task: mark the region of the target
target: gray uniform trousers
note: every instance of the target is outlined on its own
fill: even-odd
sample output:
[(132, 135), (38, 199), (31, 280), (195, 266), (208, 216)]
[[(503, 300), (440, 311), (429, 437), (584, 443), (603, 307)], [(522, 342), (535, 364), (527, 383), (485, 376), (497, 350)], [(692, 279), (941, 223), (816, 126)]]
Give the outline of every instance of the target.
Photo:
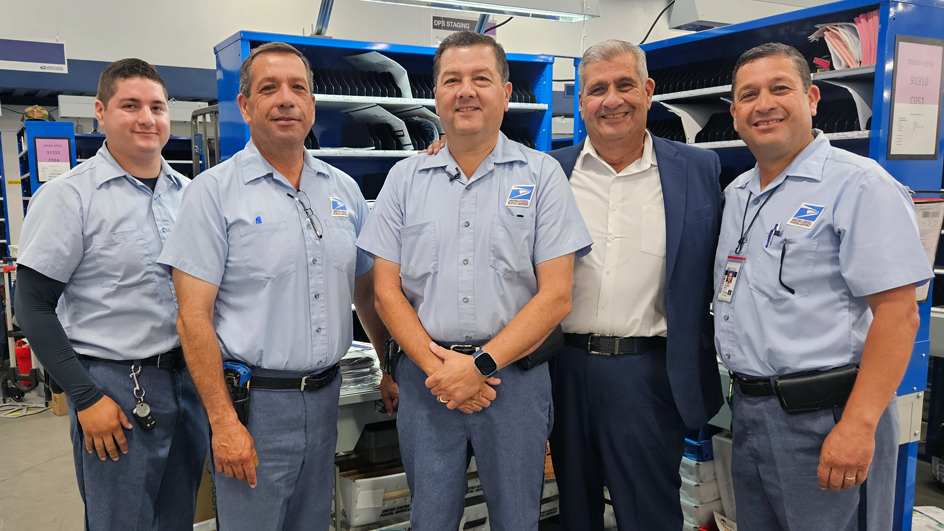
[[(259, 463), (256, 469), (257, 485), (253, 490), (247, 483), (214, 471), (220, 531), (275, 531), (284, 530), (327, 531), (330, 525), (337, 429), (338, 408), (341, 379), (340, 375), (324, 388), (314, 391), (252, 389), (250, 381), (250, 410), (247, 428), (253, 439)], [(312, 372), (269, 371), (253, 368), (252, 376), (300, 378)]]
[(899, 430), (897, 400), (891, 400), (876, 428), (875, 451), (866, 482), (861, 485), (837, 492), (820, 490), (817, 478), (821, 447), (826, 437), (842, 416), (842, 407), (808, 413), (790, 414), (783, 411), (776, 396), (756, 397), (744, 396), (735, 385), (732, 404), (733, 462), (732, 468), (738, 528), (743, 531), (819, 531), (887, 531), (892, 529), (895, 493)]
[(397, 367), (397, 380), (400, 387), (399, 396), (398, 426), (401, 454), (412, 498), (411, 521), (414, 531), (452, 531), (458, 529), (464, 508), (464, 498), (467, 491), (467, 445), (471, 441), (488, 511), (489, 526), (494, 531), (538, 531), (546, 445), (553, 421), (551, 383), (546, 363), (525, 372), (513, 363), (494, 374), (502, 381), (496, 388), (497, 397), (487, 409), (469, 415), (457, 410), (450, 410), (433, 396), (425, 384), (427, 375), (405, 355), (401, 355)]
[(119, 461), (100, 460), (96, 451), (90, 454), (86, 451), (84, 435), (71, 400), (67, 401), (76, 472), (80, 494), (85, 505), (85, 530), (90, 531), (134, 530), (141, 531), (179, 531), (192, 529), (197, 495), (207, 451), (207, 424), (205, 412), (189, 373), (186, 369), (171, 371), (151, 366), (142, 367), (138, 379), (157, 425), (150, 431), (144, 431), (131, 415), (136, 403), (130, 364), (80, 359), (94, 383), (123, 410), (133, 428), (124, 432), (128, 445), (128, 454), (119, 454)]

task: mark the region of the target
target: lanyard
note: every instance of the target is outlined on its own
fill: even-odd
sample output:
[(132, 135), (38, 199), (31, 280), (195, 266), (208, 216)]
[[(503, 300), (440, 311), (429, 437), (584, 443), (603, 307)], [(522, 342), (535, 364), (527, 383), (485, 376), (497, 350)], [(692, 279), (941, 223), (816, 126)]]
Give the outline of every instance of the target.
[(750, 191), (742, 218), (741, 231), (735, 251), (735, 255), (740, 255), (743, 246), (747, 241), (747, 236), (750, 232), (760, 212), (777, 190), (775, 187), (761, 205), (755, 213), (750, 223), (745, 230), (744, 225), (746, 221), (747, 211), (753, 194)]

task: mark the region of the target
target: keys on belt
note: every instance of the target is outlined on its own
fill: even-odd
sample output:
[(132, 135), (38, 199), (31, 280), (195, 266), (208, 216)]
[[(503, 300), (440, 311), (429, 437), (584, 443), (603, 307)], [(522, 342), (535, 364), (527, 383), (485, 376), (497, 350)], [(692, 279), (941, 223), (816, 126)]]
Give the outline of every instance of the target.
[(666, 338), (660, 336), (652, 337), (624, 337), (604, 336), (593, 334), (569, 334), (564, 334), (564, 343), (568, 346), (585, 350), (591, 354), (608, 356), (615, 355), (641, 354), (653, 351), (664, 350), (666, 346)]
[(300, 378), (283, 378), (273, 377), (253, 376), (250, 384), (252, 389), (287, 390), (312, 391), (316, 391), (321, 389), (332, 383), (339, 373), (339, 364), (335, 364), (334, 366), (318, 374), (305, 376)]

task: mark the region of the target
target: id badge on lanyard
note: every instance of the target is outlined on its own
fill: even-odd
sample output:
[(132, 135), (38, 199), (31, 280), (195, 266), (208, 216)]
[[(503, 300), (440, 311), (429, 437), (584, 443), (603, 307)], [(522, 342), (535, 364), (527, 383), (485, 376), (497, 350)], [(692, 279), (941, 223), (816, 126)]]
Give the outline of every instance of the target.
[(734, 255), (729, 255), (726, 262), (724, 274), (719, 292), (717, 297), (719, 301), (726, 302), (731, 302), (735, 291), (739, 275), (740, 275), (740, 270), (746, 261), (746, 258)]

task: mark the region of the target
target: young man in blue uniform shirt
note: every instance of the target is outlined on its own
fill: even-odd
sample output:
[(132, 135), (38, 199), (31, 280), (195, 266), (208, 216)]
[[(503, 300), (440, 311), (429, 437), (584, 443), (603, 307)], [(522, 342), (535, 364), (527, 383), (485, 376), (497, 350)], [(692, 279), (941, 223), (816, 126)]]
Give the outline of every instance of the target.
[[(715, 261), (715, 345), (724, 363), (735, 375), (732, 403), (733, 469), (738, 525), (746, 529), (885, 530), (892, 528), (899, 427), (895, 393), (908, 364), (919, 322), (914, 288), (933, 277), (919, 238), (912, 203), (907, 190), (874, 161), (831, 146), (823, 132), (810, 128), (819, 103), (819, 90), (812, 85), (807, 61), (794, 48), (780, 44), (766, 44), (746, 52), (735, 65), (732, 112), (735, 127), (758, 161), (756, 167), (737, 178), (726, 190), (721, 233)], [(845, 402), (809, 400), (816, 392), (849, 399)]]
[[(412, 497), (411, 524), (416, 531), (439, 531), (457, 528), (463, 512), (467, 443), (472, 445), (488, 508), (490, 525), (496, 531), (532, 531), (538, 529), (546, 443), (552, 420), (550, 381), (546, 363), (525, 371), (514, 363), (534, 349), (570, 311), (574, 257), (587, 253), (592, 242), (559, 165), (552, 158), (509, 141), (499, 130), (512, 91), (504, 51), (491, 37), (460, 31), (443, 41), (434, 58), (436, 107), (448, 139), (447, 147), (434, 156), (421, 156), (401, 162), (392, 169), (357, 246), (375, 256), (378, 311), (406, 354), (400, 357), (396, 372), (400, 395), (398, 422), (401, 450)], [(475, 347), (471, 356), (448, 349), (459, 344)]]
[[(79, 492), (85, 504), (86, 530), (178, 530), (191, 528), (206, 449), (206, 419), (184, 361), (175, 327), (176, 306), (170, 276), (155, 262), (171, 232), (188, 179), (171, 169), (159, 154), (169, 138), (170, 124), (166, 87), (156, 69), (140, 59), (123, 59), (109, 65), (101, 74), (95, 108), (97, 118), (105, 129), (106, 143), (95, 156), (39, 188), (32, 197), (22, 230), (16, 299), (18, 321), (43, 366), (66, 392)], [(154, 424), (150, 430), (131, 420), (138, 403), (146, 404)]]
[[(351, 303), (375, 345), (382, 345), (387, 334), (374, 309), (372, 259), (354, 246), (370, 211), (354, 179), (314, 157), (304, 149), (304, 140), (313, 125), (315, 105), (310, 64), (298, 50), (284, 43), (268, 43), (254, 50), (242, 64), (238, 101), (244, 121), (249, 124), (252, 140), (230, 159), (200, 175), (184, 198), (174, 237), (170, 239), (158, 262), (171, 267), (180, 307), (178, 325), (185, 354), (208, 413), (211, 428), (218, 516), (226, 530), (328, 530), (330, 520), (340, 383), (338, 363), (350, 348), (353, 336)], [(224, 382), (222, 362), (235, 361), (251, 368), (247, 424), (240, 423)]]

